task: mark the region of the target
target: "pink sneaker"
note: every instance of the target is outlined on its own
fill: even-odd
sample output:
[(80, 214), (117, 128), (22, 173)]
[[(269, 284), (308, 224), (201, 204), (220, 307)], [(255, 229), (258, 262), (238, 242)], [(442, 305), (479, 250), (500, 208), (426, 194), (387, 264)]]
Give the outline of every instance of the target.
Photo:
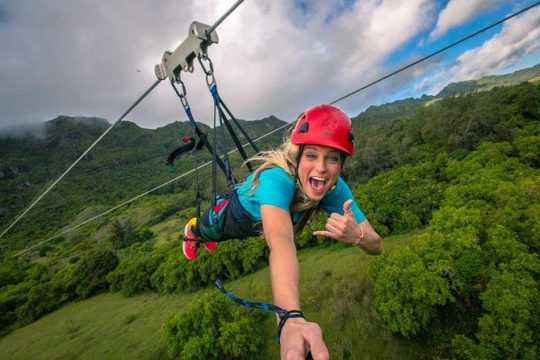
[(185, 227), (184, 231), (183, 248), (183, 252), (185, 256), (188, 260), (195, 260), (197, 256), (198, 246), (196, 240), (196, 236), (193, 231), (193, 228), (196, 224), (196, 218), (191, 218), (188, 222)]
[(203, 244), (206, 250), (211, 253), (215, 251), (217, 247), (217, 242), (213, 241), (214, 242), (204, 242)]

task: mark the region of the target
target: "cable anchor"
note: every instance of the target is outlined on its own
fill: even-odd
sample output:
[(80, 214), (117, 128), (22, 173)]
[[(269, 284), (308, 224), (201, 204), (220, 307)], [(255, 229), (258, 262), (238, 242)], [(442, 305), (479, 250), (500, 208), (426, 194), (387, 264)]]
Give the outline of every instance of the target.
[(171, 81), (180, 82), (180, 75), (181, 71), (189, 72), (193, 72), (193, 60), (202, 53), (206, 53), (207, 48), (212, 44), (219, 42), (218, 36), (215, 31), (210, 32), (211, 27), (207, 25), (197, 22), (193, 22), (190, 26), (187, 38), (172, 52), (166, 50), (163, 55), (161, 64), (156, 64), (154, 70), (155, 74), (159, 80), (163, 80), (169, 77)]

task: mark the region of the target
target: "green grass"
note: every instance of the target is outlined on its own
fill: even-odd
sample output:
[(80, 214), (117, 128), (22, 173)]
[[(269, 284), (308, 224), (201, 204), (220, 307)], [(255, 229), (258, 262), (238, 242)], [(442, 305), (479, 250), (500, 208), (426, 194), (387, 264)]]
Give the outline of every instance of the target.
[(441, 98), (434, 98), (436, 99), (432, 99), (425, 102), (423, 106), (426, 107), (428, 107), (441, 100)]
[[(0, 340), (0, 359), (163, 359), (167, 358), (165, 346), (161, 336), (161, 328), (166, 319), (187, 308), (189, 304), (201, 292), (182, 295), (161, 295), (152, 293), (126, 298), (119, 294), (103, 294), (84, 301), (69, 304), (29, 325), (14, 331)], [(367, 276), (368, 264), (375, 258), (366, 255), (358, 249), (338, 244), (328, 247), (307, 249), (298, 253), (301, 263), (301, 293), (304, 311), (308, 319), (320, 323), (332, 357), (336, 359), (383, 359), (387, 358), (418, 359), (423, 350), (416, 345), (392, 336), (388, 333), (371, 305), (371, 284)], [(268, 302), (272, 301), (268, 267), (241, 279), (224, 283), (226, 287), (239, 296), (254, 300)], [(275, 318), (269, 313), (261, 328), (268, 340), (264, 350), (270, 359), (279, 358), (278, 347), (275, 341)], [(385, 250), (389, 251), (407, 244), (412, 235), (385, 238)], [(207, 289), (218, 296), (223, 296), (215, 289)]]
[(540, 82), (540, 76), (536, 76), (538, 77), (535, 77), (529, 80), (529, 82), (535, 84)]
[(195, 295), (169, 295), (147, 294), (130, 298), (126, 298), (119, 294), (103, 294), (84, 301), (69, 304), (35, 322), (8, 335), (0, 340), (0, 358), (7, 359), (102, 359), (106, 358), (123, 359), (149, 359), (158, 357), (165, 349), (161, 337), (160, 329), (165, 320), (180, 309), (186, 308)]

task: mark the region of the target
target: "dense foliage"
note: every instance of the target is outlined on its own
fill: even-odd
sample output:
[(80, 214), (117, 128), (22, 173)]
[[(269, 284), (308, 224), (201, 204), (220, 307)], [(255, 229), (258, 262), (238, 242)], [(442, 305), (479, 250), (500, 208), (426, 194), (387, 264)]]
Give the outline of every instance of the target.
[[(397, 336), (434, 344), (439, 354), (465, 359), (538, 358), (539, 311), (540, 239), (540, 86), (525, 83), (518, 86), (447, 98), (409, 100), (387, 107), (382, 115), (374, 110), (355, 120), (361, 129), (356, 135), (358, 151), (346, 164), (345, 174), (359, 203), (376, 229), (383, 235), (414, 233), (410, 246), (385, 254), (372, 264), (370, 271), (373, 282), (373, 304), (389, 330)], [(30, 322), (68, 302), (110, 290), (130, 296), (148, 291), (164, 293), (191, 292), (210, 285), (218, 277), (237, 278), (267, 265), (268, 250), (264, 239), (254, 238), (222, 242), (211, 256), (202, 247), (196, 262), (185, 261), (178, 239), (170, 240), (160, 236), (158, 227), (176, 217), (175, 232), (195, 212), (190, 180), (167, 191), (178, 192), (149, 202), (151, 210), (141, 215), (135, 211), (108, 218), (73, 235), (60, 238), (30, 255), (27, 260), (9, 260), (0, 264), (0, 330), (5, 331)], [(125, 154), (130, 160), (112, 165), (105, 150), (98, 152), (87, 167), (56, 194), (52, 194), (33, 226), (7, 240), (1, 252), (24, 246), (40, 233), (52, 232), (59, 225), (66, 225), (58, 215), (81, 210), (64, 210), (74, 203), (87, 205), (86, 216), (96, 209), (83, 190), (93, 187), (95, 173), (105, 180), (94, 190), (103, 191), (105, 203), (125, 198), (145, 180), (162, 182), (164, 174), (156, 174), (151, 163), (175, 142), (164, 138), (165, 130), (144, 131), (127, 122), (120, 130), (131, 136), (127, 140), (118, 133), (109, 145)], [(256, 358), (256, 347), (261, 345), (255, 320), (236, 307), (204, 294), (188, 313), (178, 315), (165, 324), (164, 333), (171, 354), (185, 358)], [(49, 149), (71, 149), (75, 157), (79, 137), (87, 138), (92, 132), (80, 134), (81, 129), (63, 118), (50, 125), (70, 130), (60, 138), (46, 138)], [(40, 183), (51, 176), (40, 163), (33, 174), (29, 166), (7, 173), (14, 163), (6, 163), (4, 184), (22, 178)], [(332, 309), (341, 327), (347, 313), (355, 313), (353, 297), (364, 298), (342, 283), (339, 290), (324, 290), (347, 303), (341, 309)], [(319, 215), (296, 240), (299, 248), (331, 244), (330, 240), (311, 237), (312, 230), (322, 228), (326, 217)], [(32, 191), (21, 189), (8, 201), (9, 210), (18, 209), (14, 202), (29, 199)], [(28, 152), (40, 158), (34, 147), (11, 141), (16, 154)], [(134, 140), (141, 150), (148, 144), (153, 151), (132, 157), (124, 147), (133, 147)], [(55, 175), (67, 159), (45, 161)], [(120, 167), (127, 182), (119, 181), (113, 175)], [(209, 348), (202, 339), (218, 339)], [(184, 124), (175, 124), (174, 131), (181, 131)], [(89, 242), (90, 233), (98, 233), (93, 242)], [(202, 188), (210, 186), (203, 175)], [(178, 166), (190, 168), (191, 160)], [(114, 190), (106, 194), (108, 185)]]
[(126, 249), (119, 251), (119, 265), (107, 275), (107, 280), (110, 284), (111, 291), (121, 291), (125, 296), (130, 296), (154, 289), (151, 280), (151, 276), (162, 262), (164, 257), (162, 253), (154, 250), (153, 246), (149, 242), (141, 243), (138, 242)]
[(192, 291), (211, 284), (219, 277), (237, 278), (255, 270), (267, 263), (267, 249), (265, 240), (252, 238), (243, 240), (233, 240), (218, 244), (218, 251), (210, 255), (201, 247), (196, 261), (189, 261), (183, 256), (181, 247), (175, 246), (169, 251), (168, 256), (159, 266), (153, 274), (151, 280), (152, 286), (162, 293), (181, 292)]
[[(188, 122), (176, 122), (154, 130), (141, 128), (128, 121), (122, 121), (40, 202), (25, 218), (3, 237), (3, 245), (0, 249), (0, 256), (5, 257), (20, 249), (56, 233), (71, 220), (90, 206), (102, 207), (106, 210), (159, 185), (211, 159), (211, 155), (206, 150), (194, 155), (185, 155), (176, 162), (176, 172), (168, 172), (165, 162), (170, 152), (182, 144), (182, 138), (193, 133)], [(83, 153), (109, 125), (104, 119), (79, 117), (59, 116), (47, 122), (40, 130), (25, 136), (10, 136), (0, 133), (0, 209), (0, 224), (10, 224), (36, 196), (40, 194)], [(283, 125), (283, 121), (271, 116), (267, 119), (252, 121), (238, 121), (249, 135), (255, 138)], [(155, 193), (171, 194), (194, 189), (194, 176), (175, 182)], [(278, 132), (265, 139), (265, 146), (275, 146), (280, 142), (282, 134)], [(210, 177), (206, 175), (200, 177), (203, 194), (210, 194)], [(231, 149), (235, 145), (227, 137), (219, 137), (219, 149)], [(231, 161), (240, 163), (239, 156), (232, 156)], [(210, 131), (206, 125), (201, 125), (202, 129)], [(245, 143), (244, 137), (239, 133), (241, 142)], [(254, 153), (246, 147), (248, 154)]]
[[(539, 280), (540, 218), (540, 173), (537, 168), (540, 151), (534, 152), (540, 145), (539, 107), (534, 108), (540, 95), (538, 86), (523, 85), (512, 89), (500, 89), (493, 92), (493, 100), (485, 94), (471, 95), (458, 105), (452, 107), (470, 115), (475, 111), (465, 111), (468, 106), (482, 110), (483, 117), (469, 119), (468, 129), (474, 129), (474, 136), (462, 137), (459, 144), (466, 149), (483, 139), (489, 141), (481, 143), (477, 149), (463, 156), (455, 144), (444, 143), (435, 136), (427, 145), (437, 144), (443, 151), (455, 150), (449, 154), (441, 153), (436, 161), (441, 165), (427, 177), (439, 181), (442, 192), (428, 225), (423, 233), (415, 237), (409, 247), (383, 256), (371, 266), (371, 271), (374, 281), (375, 305), (390, 329), (404, 336), (434, 337), (439, 344), (444, 343), (453, 350), (455, 357), (471, 359), (537, 358), (539, 338), (536, 331), (540, 322), (540, 313), (535, 305), (540, 298)], [(400, 205), (399, 201), (383, 201), (381, 205), (390, 204), (390, 210), (383, 211), (384, 215), (406, 209), (412, 205)], [(394, 175), (408, 168), (404, 166), (389, 172), (387, 186), (396, 181)], [(428, 192), (410, 200), (413, 204), (420, 201), (429, 201)], [(396, 189), (407, 198), (410, 185)], [(386, 226), (390, 222), (385, 218), (375, 217)], [(437, 127), (437, 121), (433, 119), (428, 126)], [(488, 128), (474, 121), (489, 122)], [(378, 193), (367, 198), (380, 200)], [(454, 105), (458, 103), (456, 99), (449, 102)], [(371, 181), (363, 189), (370, 189)]]
[(163, 331), (169, 354), (180, 359), (193, 360), (262, 359), (264, 357), (260, 350), (265, 341), (259, 328), (262, 317), (261, 312), (251, 311), (238, 306), (224, 297), (206, 293), (198, 298), (192, 303), (187, 312), (180, 312), (165, 323)]

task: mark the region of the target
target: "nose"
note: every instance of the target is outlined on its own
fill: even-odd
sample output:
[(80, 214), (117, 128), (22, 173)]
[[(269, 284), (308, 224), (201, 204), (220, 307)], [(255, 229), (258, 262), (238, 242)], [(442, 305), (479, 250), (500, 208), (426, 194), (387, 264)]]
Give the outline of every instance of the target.
[(325, 173), (327, 169), (327, 165), (325, 160), (324, 157), (320, 157), (316, 162), (315, 169), (320, 173)]

